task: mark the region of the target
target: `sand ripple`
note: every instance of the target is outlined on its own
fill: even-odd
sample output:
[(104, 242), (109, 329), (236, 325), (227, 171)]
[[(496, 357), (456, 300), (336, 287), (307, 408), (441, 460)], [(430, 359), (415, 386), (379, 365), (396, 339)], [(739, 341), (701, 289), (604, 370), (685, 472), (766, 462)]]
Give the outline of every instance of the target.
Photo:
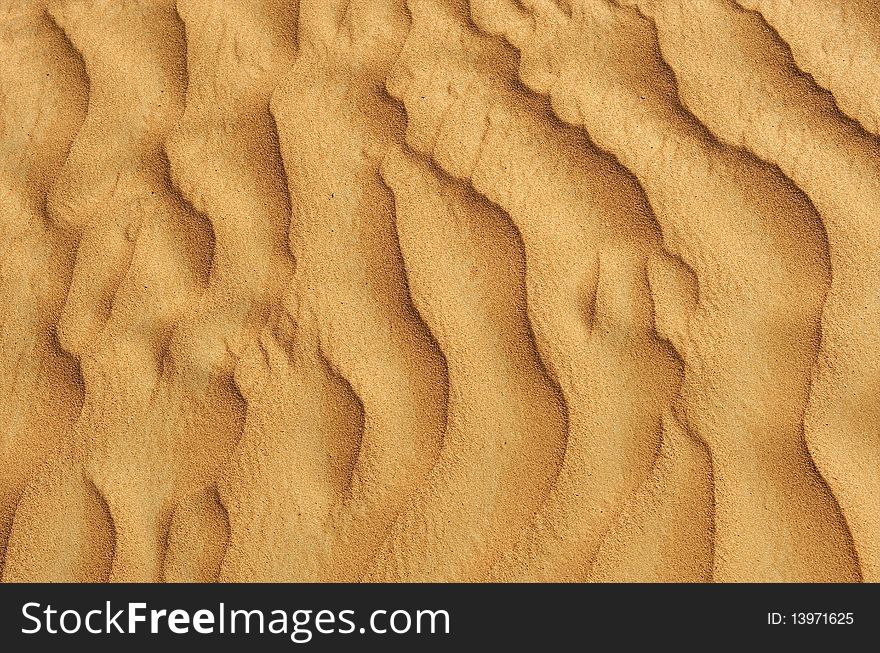
[(879, 581), (880, 572), (880, 267), (879, 23), (869, 0), (820, 0), (810, 11), (780, 0), (234, 0), (0, 0), (0, 574), (5, 581)]

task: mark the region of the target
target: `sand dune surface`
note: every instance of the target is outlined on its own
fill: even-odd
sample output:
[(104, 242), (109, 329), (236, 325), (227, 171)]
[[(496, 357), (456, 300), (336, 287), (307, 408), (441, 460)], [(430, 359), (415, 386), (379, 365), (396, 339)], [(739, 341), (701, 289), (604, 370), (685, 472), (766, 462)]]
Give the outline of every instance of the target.
[(873, 0), (817, 0), (811, 8), (779, 0), (0, 0), (0, 578), (5, 581), (283, 581), (880, 582), (880, 17)]

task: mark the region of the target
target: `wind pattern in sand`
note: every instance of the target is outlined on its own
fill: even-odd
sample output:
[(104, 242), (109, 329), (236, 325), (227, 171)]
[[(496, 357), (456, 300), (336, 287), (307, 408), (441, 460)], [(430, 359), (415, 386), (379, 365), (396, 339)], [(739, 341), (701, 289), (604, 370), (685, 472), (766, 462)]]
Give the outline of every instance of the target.
[(0, 575), (9, 581), (879, 581), (880, 560), (880, 5), (872, 0), (348, 0), (0, 0)]

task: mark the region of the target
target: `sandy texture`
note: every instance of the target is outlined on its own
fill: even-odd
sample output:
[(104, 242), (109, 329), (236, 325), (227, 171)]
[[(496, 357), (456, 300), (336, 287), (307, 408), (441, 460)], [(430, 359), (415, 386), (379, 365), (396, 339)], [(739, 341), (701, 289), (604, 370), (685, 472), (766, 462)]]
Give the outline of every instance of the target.
[(416, 581), (880, 581), (880, 10), (869, 0), (719, 0), (0, 0), (0, 573), (4, 581)]

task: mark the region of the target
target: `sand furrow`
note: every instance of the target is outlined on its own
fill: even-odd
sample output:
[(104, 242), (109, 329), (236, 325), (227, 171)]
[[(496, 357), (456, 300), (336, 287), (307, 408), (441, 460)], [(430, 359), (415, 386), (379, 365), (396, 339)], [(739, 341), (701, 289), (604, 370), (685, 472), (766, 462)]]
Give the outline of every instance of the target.
[(89, 85), (80, 58), (39, 3), (13, 3), (3, 7), (0, 37), (3, 64), (0, 73), (0, 120), (2, 124), (2, 145), (0, 149), (0, 176), (2, 180), (0, 238), (0, 385), (3, 389), (0, 407), (0, 577), (14, 514), (26, 487), (57, 452), (60, 443), (69, 432), (82, 403), (82, 386), (77, 364), (59, 348), (54, 329), (67, 291), (75, 250), (69, 238), (53, 224), (46, 210), (46, 199), (53, 180), (61, 168), (84, 116)]
[(623, 502), (649, 471), (659, 441), (658, 418), (676, 390), (678, 373), (673, 358), (654, 334), (644, 261), (661, 245), (647, 207), (631, 177), (570, 130), (558, 124), (539, 101), (517, 88), (514, 56), (499, 41), (477, 34), (467, 21), (467, 11), (451, 2), (410, 1), (415, 24), (387, 86), (407, 109), (407, 142), (430, 157), (447, 173), (469, 181), (476, 190), (505, 210), (522, 237), (525, 251), (526, 295), (539, 353), (561, 389), (568, 407), (569, 427), (565, 457), (554, 489), (515, 547), (507, 551), (492, 574), (504, 578), (582, 579), (606, 529), (613, 523)]
[[(320, 446), (326, 419), (337, 419), (347, 425), (336, 446), (345, 447), (344, 456), (316, 465), (298, 482), (310, 487), (292, 499), (300, 506), (290, 518), (304, 520), (297, 535), (302, 544), (312, 544), (295, 566), (268, 561), (259, 568), (224, 565), (226, 577), (325, 579), (357, 579), (400, 510), (423, 481), (436, 459), (445, 420), (446, 371), (444, 359), (411, 303), (394, 228), (393, 198), (378, 176), (379, 164), (388, 148), (400, 139), (398, 111), (382, 92), (382, 82), (406, 29), (406, 17), (397, 2), (355, 2), (347, 3), (303, 2), (300, 6), (299, 54), (272, 99), (292, 201), (291, 246), (298, 265), (291, 301), (296, 304), (293, 367), (290, 372), (324, 393), (340, 408), (306, 418), (319, 420), (318, 427), (302, 446)], [(356, 456), (347, 489), (338, 487), (339, 473), (353, 448)], [(284, 524), (266, 523), (260, 529), (273, 537), (291, 537)], [(266, 505), (257, 505), (252, 519), (265, 519)], [(309, 410), (290, 397), (287, 411)], [(363, 411), (362, 436), (358, 436), (358, 407)], [(272, 437), (275, 426), (268, 424), (260, 438)], [(254, 471), (240, 470), (230, 485)], [(237, 521), (228, 502), (234, 539)], [(288, 456), (304, 456), (300, 448)]]
[[(197, 218), (173, 196), (159, 149), (164, 134), (178, 115), (183, 91), (179, 52), (180, 32), (173, 11), (167, 5), (119, 7), (100, 2), (86, 3), (62, 2), (52, 5), (52, 14), (83, 56), (91, 84), (89, 110), (49, 201), (53, 216), (77, 236), (79, 248), (71, 285), (59, 327), (59, 336), (66, 349), (81, 361), (86, 397), (74, 437), (73, 449), (86, 452), (63, 462), (73, 468), (59, 476), (78, 480), (82, 462), (108, 505), (115, 529), (114, 579), (156, 578), (162, 532), (153, 515), (160, 510), (158, 496), (167, 470), (164, 457), (151, 454), (167, 450), (149, 426), (153, 393), (159, 381), (161, 357), (170, 329), (188, 297), (200, 287), (198, 268), (202, 245)], [(150, 84), (120, 85), (119, 73), (135, 66), (153, 66), (154, 74)], [(58, 491), (55, 478), (35, 491), (35, 504)], [(70, 502), (85, 503), (83, 482), (71, 480)], [(67, 572), (46, 570), (48, 575)]]
[(525, 305), (524, 260), (519, 236), (502, 213), (448, 180), (403, 150), (391, 150), (382, 163), (381, 174), (394, 193), (401, 249), (416, 307), (425, 318), (445, 355), (449, 371), (448, 418), (439, 460), (427, 482), (396, 523), (369, 578), (385, 580), (470, 580), (487, 578), (490, 565), (515, 544), (518, 535), (545, 496), (558, 471), (565, 434), (565, 407), (543, 370), (532, 342)]
[(705, 445), (685, 431), (670, 411), (663, 416), (663, 440), (658, 457), (649, 477), (628, 503), (620, 519), (603, 541), (589, 574), (589, 580), (597, 582), (707, 582), (712, 580), (714, 513), (711, 460)]
[(201, 491), (187, 495), (176, 506), (169, 526), (162, 566), (162, 579), (167, 582), (209, 582), (218, 580), (222, 564), (227, 548), (230, 528), (228, 516), (215, 485)]
[[(880, 202), (880, 150), (875, 139), (841, 116), (832, 99), (807, 76), (793, 74), (791, 56), (766, 30), (758, 17), (721, 2), (707, 1), (685, 7), (670, 3), (656, 15), (662, 46), (682, 82), (683, 99), (721, 138), (742, 144), (777, 165), (806, 192), (822, 216), (829, 240), (833, 277), (823, 316), (822, 346), (805, 419), (806, 437), (818, 466), (838, 500), (852, 532), (866, 577), (877, 578), (879, 524), (874, 507), (880, 499), (880, 482), (876, 473), (880, 460), (878, 401), (867, 391), (880, 377), (880, 341), (874, 330), (862, 327), (875, 321), (879, 315), (877, 262), (880, 246), (876, 225)], [(743, 71), (747, 71), (750, 84), (757, 82), (764, 91), (759, 95), (746, 89)], [(686, 28), (697, 21), (704, 27), (700, 32)]]
[[(220, 574), (223, 580), (247, 579), (256, 581), (350, 579), (358, 570), (345, 567), (338, 570), (333, 567), (333, 555), (345, 556), (346, 543), (335, 523), (338, 515), (345, 514), (351, 479), (364, 433), (364, 407), (349, 385), (331, 368), (319, 348), (313, 318), (304, 306), (293, 315), (285, 312), (274, 327), (266, 329), (257, 342), (243, 352), (236, 370), (236, 380), (248, 404), (245, 430), (219, 488), (229, 515), (230, 537)], [(272, 500), (264, 500), (267, 482), (273, 485)]]
[[(179, 320), (169, 346), (174, 369), (163, 381), (160, 392), (167, 398), (163, 416), (175, 448), (181, 452), (168, 505), (187, 502), (175, 515), (173, 529), (189, 534), (199, 525), (216, 530), (201, 533), (193, 543), (194, 551), (179, 550), (189, 546), (183, 537), (170, 538), (175, 579), (214, 578), (220, 570), (216, 546), (207, 548), (205, 542), (222, 542), (228, 539), (226, 513), (213, 502), (218, 475), (244, 430), (246, 404), (232, 378), (241, 351), (255, 341), (289, 282), (293, 266), (287, 244), (290, 203), (269, 105), (270, 94), (293, 57), (290, 41), (294, 28), (292, 5), (286, 9), (290, 19), (271, 24), (256, 3), (247, 8), (193, 0), (180, 0), (175, 7), (186, 33), (188, 82), (184, 111), (165, 146), (171, 165), (171, 177), (179, 191), (210, 224), (213, 244), (210, 271), (204, 278), (205, 291)], [(208, 555), (204, 563), (186, 571), (182, 562), (197, 563), (200, 551)], [(190, 518), (194, 524), (180, 523)]]
[(809, 11), (797, 11), (797, 4), (784, 0), (736, 0), (740, 6), (758, 12), (791, 49), (794, 59), (802, 69), (813, 76), (818, 84), (832, 92), (843, 111), (875, 135), (880, 133), (880, 101), (875, 90), (880, 84), (880, 20), (874, 0), (820, 0), (812, 2)]
[(659, 52), (652, 24), (637, 13), (600, 1), (582, 2), (572, 21), (538, 8), (532, 34), (524, 23), (494, 24), (522, 49), (522, 76), (527, 85), (549, 94), (560, 116), (581, 123), (599, 145), (615, 154), (639, 179), (662, 227), (666, 245), (695, 271), (701, 292), (693, 313), (681, 312), (682, 302), (669, 282), (669, 265), (652, 265), (651, 284), (659, 317), (685, 362), (685, 378), (678, 409), (685, 422), (710, 446), (715, 476), (715, 578), (854, 579), (859, 573), (836, 504), (812, 466), (803, 441), (802, 417), (819, 337), (819, 317), (829, 276), (821, 224), (808, 202), (777, 173), (741, 152), (717, 143), (677, 101), (678, 89)]

